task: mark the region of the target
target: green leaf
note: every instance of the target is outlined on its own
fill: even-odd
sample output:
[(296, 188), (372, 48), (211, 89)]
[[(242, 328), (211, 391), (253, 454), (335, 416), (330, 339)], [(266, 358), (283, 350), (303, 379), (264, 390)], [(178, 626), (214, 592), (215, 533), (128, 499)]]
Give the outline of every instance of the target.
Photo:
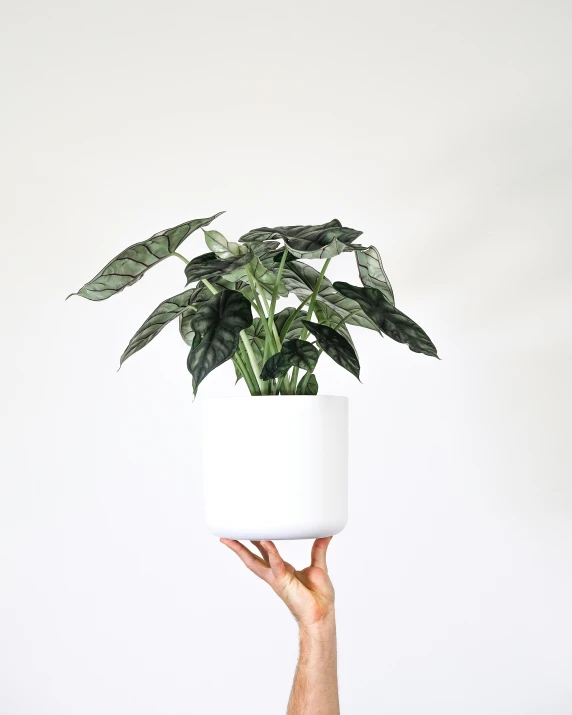
[[(284, 338), (286, 340), (290, 340), (295, 338), (299, 338), (303, 329), (302, 319), (307, 315), (306, 311), (301, 311), (294, 319), (290, 325)], [(287, 307), (274, 316), (274, 322), (278, 332), (280, 336), (283, 329), (287, 322), (295, 312), (295, 308), (291, 307)]]
[(303, 321), (307, 329), (315, 336), (319, 346), (336, 362), (347, 370), (359, 379), (360, 366), (358, 357), (352, 345), (340, 334), (330, 327), (309, 321)]
[(307, 225), (283, 226), (272, 228), (263, 227), (251, 231), (239, 240), (244, 242), (253, 241), (259, 242), (279, 239), (283, 239), (290, 252), (297, 256), (309, 259), (316, 258), (328, 258), (339, 255), (363, 232), (342, 226), (338, 219), (333, 219), (332, 221), (319, 225)]
[(205, 278), (209, 279), (229, 274), (246, 265), (254, 259), (254, 254), (249, 252), (243, 255), (234, 256), (224, 259), (217, 259), (215, 252), (201, 255), (191, 260), (185, 267), (185, 274), (187, 278), (187, 284), (200, 279)]
[(283, 352), (278, 352), (269, 358), (264, 365), (260, 375), (261, 379), (265, 381), (273, 379), (284, 375), (287, 373), (291, 366), (282, 353)]
[(298, 339), (294, 339), (284, 343), (281, 350), (282, 354), (289, 364), (307, 371), (313, 371), (316, 365), (320, 353), (313, 345), (306, 341)]
[(284, 234), (284, 241), (290, 252), (299, 257), (308, 259), (323, 258), (330, 258), (340, 254), (346, 250), (346, 246), (354, 241), (363, 232), (342, 226), (338, 220), (335, 219), (325, 224), (314, 226), (295, 226), (281, 227), (275, 230)]
[(202, 306), (192, 322), (192, 328), (200, 342), (190, 350), (187, 362), (187, 366), (193, 377), (195, 394), (200, 384), (211, 371), (231, 358), (234, 354), (238, 346), (240, 331), (247, 329), (253, 321), (250, 303), (239, 292), (225, 289), (214, 295)]
[(120, 360), (120, 367), (124, 361), (145, 346), (158, 335), (161, 330), (170, 322), (181, 315), (196, 303), (204, 286), (197, 286), (195, 288), (185, 291), (162, 302), (149, 316), (131, 339)]
[(314, 374), (310, 373), (306, 373), (303, 377), (298, 384), (296, 391), (296, 395), (316, 395), (318, 392), (318, 385), (317, 380)]
[(360, 279), (363, 285), (367, 287), (376, 288), (381, 291), (385, 298), (393, 305), (395, 305), (395, 300), (392, 287), (383, 266), (379, 252), (373, 245), (365, 250), (355, 251), (356, 258)]
[[(277, 277), (275, 273), (264, 267), (258, 257), (255, 257), (249, 267), (249, 268), (258, 284), (265, 289), (268, 295), (272, 295), (272, 293), (277, 281)], [(278, 295), (284, 297), (288, 295), (288, 290), (282, 280), (278, 283)]]
[(93, 278), (89, 281), (75, 294), (94, 301), (104, 300), (112, 296), (141, 279), (147, 270), (159, 262), (172, 255), (186, 238), (197, 229), (207, 225), (224, 212), (220, 212), (211, 217), (189, 221), (158, 233), (146, 240), (132, 245), (119, 254), (111, 261)]
[[(321, 302), (333, 308), (344, 318), (355, 311), (359, 311), (347, 320), (348, 324), (358, 325), (379, 332), (378, 328), (365, 314), (357, 302), (345, 297), (335, 290), (331, 282), (324, 276), (316, 299)], [(313, 291), (319, 276), (319, 272), (301, 261), (294, 261), (285, 265), (282, 276), (283, 281), (288, 290), (292, 292), (301, 300), (306, 299)]]
[(358, 287), (342, 282), (335, 282), (334, 287), (345, 296), (359, 303), (366, 314), (372, 319), (382, 332), (398, 342), (407, 344), (412, 351), (425, 354), (429, 356), (438, 357), (436, 348), (422, 328), (388, 301), (380, 290), (370, 287)]
[(345, 319), (340, 314), (326, 303), (324, 303), (317, 301), (314, 310), (319, 322), (334, 329), (346, 338), (351, 345), (355, 348), (351, 335), (346, 325), (342, 321)]
[(245, 254), (248, 250), (246, 246), (241, 246), (237, 243), (229, 242), (220, 232), (212, 230), (208, 232), (204, 230), (205, 242), (212, 252), (216, 254), (217, 257), (223, 259), (238, 255)]
[(254, 318), (252, 325), (247, 329), (245, 331), (247, 337), (253, 349), (255, 355), (259, 364), (262, 364), (264, 350), (265, 338), (265, 331), (263, 321), (259, 318)]
[(186, 311), (179, 316), (179, 332), (184, 342), (190, 347), (192, 346), (195, 333), (192, 327), (192, 321), (197, 312), (196, 309), (192, 308)]
[(245, 234), (238, 239), (240, 243), (261, 244), (270, 241), (282, 241), (284, 237), (275, 230), (263, 227), (263, 228), (254, 229)]

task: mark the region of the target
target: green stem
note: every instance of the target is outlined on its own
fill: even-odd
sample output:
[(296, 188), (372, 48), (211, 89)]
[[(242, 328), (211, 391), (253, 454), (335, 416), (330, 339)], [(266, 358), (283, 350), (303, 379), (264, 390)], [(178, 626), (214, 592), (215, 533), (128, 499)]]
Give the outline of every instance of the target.
[(187, 259), (182, 255), (174, 251), (172, 255), (176, 256), (182, 260), (185, 264), (189, 264), (189, 260)]
[(299, 304), (292, 314), (287, 320), (281, 332), (280, 337), (281, 342), (284, 342), (286, 335), (292, 324), (296, 318), (301, 312), (303, 308), (308, 302), (311, 298), (311, 293)]
[[(307, 314), (305, 319), (309, 321), (313, 313), (317, 297), (323, 278), (331, 260), (329, 257), (325, 262), (316, 281), (316, 284), (312, 292)], [(295, 367), (292, 372), (291, 387), (295, 393), (298, 379), (299, 368)], [(301, 340), (305, 340), (309, 332), (304, 325), (300, 338)]]

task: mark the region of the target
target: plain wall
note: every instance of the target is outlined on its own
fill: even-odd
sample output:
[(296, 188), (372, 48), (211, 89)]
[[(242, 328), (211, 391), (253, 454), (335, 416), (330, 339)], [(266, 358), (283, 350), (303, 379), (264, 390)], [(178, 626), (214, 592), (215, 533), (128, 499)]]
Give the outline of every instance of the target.
[[(117, 373), (120, 352), (157, 303), (183, 288), (182, 264), (174, 257), (155, 268), (137, 285), (100, 304), (64, 296), (76, 290), (124, 247), (180, 222), (226, 210), (215, 226), (231, 239), (256, 226), (321, 222), (337, 217), (379, 248), (401, 309), (425, 328), (440, 350), (440, 363), (365, 330), (352, 331), (361, 357), (363, 385), (324, 357), (317, 372), (322, 394), (347, 394), (351, 401), (350, 522), (330, 548), (331, 573), (337, 592), (341, 704), (347, 715), (564, 715), (572, 712), (572, 475), (570, 452), (572, 100), (569, 2), (160, 2), (34, 2), (4, 4), (2, 30), (2, 214), (1, 303), (2, 447), (0, 511), (0, 712), (5, 715), (283, 714), (297, 657), (296, 625), (284, 605), (205, 529), (202, 519), (197, 405), (207, 395), (245, 394), (229, 363), (207, 378), (194, 404), (185, 348), (173, 324)], [(224, 429), (244, 432), (245, 460), (256, 455), (256, 433), (236, 415), (228, 414)], [(301, 568), (309, 558), (309, 542), (282, 543), (284, 556)], [(332, 262), (331, 277), (357, 282), (351, 255)], [(190, 257), (205, 251), (197, 234), (180, 249)]]

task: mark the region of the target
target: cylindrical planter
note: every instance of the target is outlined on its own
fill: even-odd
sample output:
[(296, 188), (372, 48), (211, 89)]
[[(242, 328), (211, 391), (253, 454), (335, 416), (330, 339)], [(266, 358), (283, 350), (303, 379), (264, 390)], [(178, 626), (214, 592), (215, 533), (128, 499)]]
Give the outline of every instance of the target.
[(348, 399), (336, 396), (249, 396), (205, 399), (201, 406), (201, 419), (203, 466), (203, 490), (207, 525), (214, 535), (235, 539), (298, 539), (324, 537), (340, 532), (347, 523), (348, 495)]

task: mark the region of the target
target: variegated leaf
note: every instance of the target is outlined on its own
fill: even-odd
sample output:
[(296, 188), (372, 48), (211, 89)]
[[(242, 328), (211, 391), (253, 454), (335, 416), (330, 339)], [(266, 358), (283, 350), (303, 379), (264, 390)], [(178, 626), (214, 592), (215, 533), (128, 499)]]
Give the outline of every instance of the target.
[(377, 288), (392, 305), (395, 305), (395, 300), (392, 288), (383, 266), (379, 252), (373, 245), (365, 250), (360, 250), (355, 253), (360, 279), (363, 285), (367, 287)]
[[(343, 317), (347, 317), (352, 313), (356, 313), (347, 319), (348, 324), (358, 325), (379, 332), (378, 328), (365, 314), (358, 303), (345, 297), (335, 290), (332, 284), (327, 278), (323, 277), (317, 297), (318, 301), (322, 302), (335, 309)], [(283, 270), (282, 279), (287, 289), (292, 292), (302, 301), (312, 294), (319, 276), (319, 272), (301, 261), (294, 261), (285, 265)]]
[(336, 362), (350, 372), (359, 380), (360, 367), (359, 360), (355, 351), (351, 344), (341, 335), (336, 331), (330, 327), (309, 321), (304, 321), (304, 325), (306, 326), (310, 333), (314, 335), (320, 348)]
[(134, 244), (122, 252), (111, 261), (93, 278), (89, 281), (75, 294), (94, 301), (104, 300), (112, 296), (141, 279), (147, 270), (159, 262), (172, 255), (176, 252), (181, 244), (191, 233), (208, 224), (224, 212), (220, 212), (211, 217), (189, 221), (158, 233), (145, 241)]
[(161, 330), (170, 322), (185, 312), (197, 301), (203, 287), (199, 286), (192, 289), (185, 291), (162, 302), (149, 316), (131, 339), (120, 360), (120, 367), (124, 361), (145, 346), (158, 335)]
[(438, 357), (436, 347), (422, 328), (388, 301), (380, 290), (370, 287), (357, 287), (344, 282), (335, 282), (334, 287), (345, 296), (359, 303), (366, 314), (372, 319), (382, 332), (398, 342), (407, 344), (412, 351), (425, 354), (429, 356)]
[(194, 344), (188, 356), (187, 365), (194, 379), (194, 393), (198, 389), (199, 385), (210, 372), (231, 358), (235, 353), (238, 346), (240, 332), (247, 329), (253, 322), (251, 307), (249, 301), (238, 292), (225, 289), (214, 295), (202, 306), (192, 321), (192, 328), (196, 334), (194, 340), (199, 344)]
[(237, 280), (230, 275), (249, 263), (255, 258), (254, 254), (249, 252), (243, 255), (238, 255), (223, 259), (217, 258), (215, 253), (211, 252), (197, 257), (191, 260), (185, 267), (185, 274), (187, 278), (187, 284), (204, 278), (208, 279), (225, 275), (231, 280)]

